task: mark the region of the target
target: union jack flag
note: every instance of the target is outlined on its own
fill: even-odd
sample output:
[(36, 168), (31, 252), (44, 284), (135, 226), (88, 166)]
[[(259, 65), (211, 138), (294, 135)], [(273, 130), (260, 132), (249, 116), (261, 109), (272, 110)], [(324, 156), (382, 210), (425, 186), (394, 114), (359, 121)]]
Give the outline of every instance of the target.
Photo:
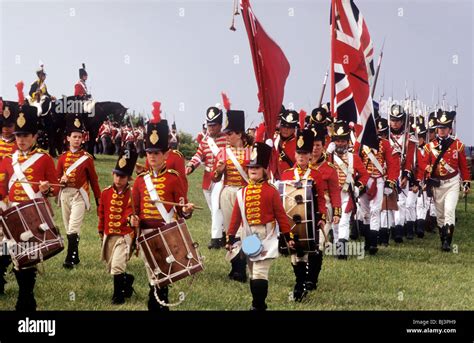
[(332, 115), (338, 119), (360, 125), (362, 129), (356, 140), (363, 144), (378, 150), (378, 144), (371, 92), (371, 84), (375, 73), (373, 60), (374, 52), (372, 41), (365, 20), (353, 0), (332, 0), (331, 13), (331, 74), (332, 80), (331, 103)]

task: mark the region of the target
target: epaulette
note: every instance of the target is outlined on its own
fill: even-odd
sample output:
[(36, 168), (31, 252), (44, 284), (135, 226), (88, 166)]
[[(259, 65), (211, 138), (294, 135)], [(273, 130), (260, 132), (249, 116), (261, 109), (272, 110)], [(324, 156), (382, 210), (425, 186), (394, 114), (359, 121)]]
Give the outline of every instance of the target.
[(47, 154), (49, 156), (50, 156), (48, 151), (40, 148), (37, 148), (36, 151), (40, 153)]
[(102, 190), (104, 191), (109, 189), (112, 188), (112, 185), (110, 185), (106, 187)]
[(327, 161), (327, 164), (331, 167), (335, 169), (338, 168), (331, 162)]
[(176, 150), (172, 149), (172, 153), (173, 152), (182, 158), (184, 158), (184, 155), (178, 150)]
[(285, 172), (290, 171), (294, 168), (289, 168), (285, 170), (283, 171)]
[(177, 175), (178, 177), (180, 176), (179, 172), (173, 169), (167, 169), (167, 172)]
[(276, 190), (279, 191), (277, 187), (273, 184), (269, 182), (267, 182), (267, 184)]
[(147, 174), (148, 172), (148, 170), (146, 170), (142, 171), (142, 172), (137, 174), (137, 177), (141, 177)]
[(457, 149), (460, 153), (463, 149), (464, 151), (464, 143), (463, 143), (457, 139), (456, 140), (457, 145)]
[(84, 155), (85, 155), (92, 159), (93, 160), (94, 159), (92, 155), (86, 151), (84, 151)]

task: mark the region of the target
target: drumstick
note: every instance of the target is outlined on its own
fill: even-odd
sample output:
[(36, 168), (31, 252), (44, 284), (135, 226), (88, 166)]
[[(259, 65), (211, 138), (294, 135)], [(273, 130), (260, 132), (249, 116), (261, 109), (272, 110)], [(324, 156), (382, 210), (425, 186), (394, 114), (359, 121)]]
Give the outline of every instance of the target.
[[(28, 181), (22, 181), (18, 180), (14, 182), (23, 183), (32, 184), (36, 185), (40, 185), (40, 182)], [(51, 186), (64, 187), (67, 185), (61, 184), (50, 183), (49, 185)]]
[[(166, 204), (174, 206), (185, 206), (185, 204), (175, 203), (177, 202), (172, 202), (161, 200), (155, 200), (155, 202), (160, 203)], [(204, 207), (196, 206), (195, 204), (194, 209), (197, 209), (202, 210), (203, 208)]]

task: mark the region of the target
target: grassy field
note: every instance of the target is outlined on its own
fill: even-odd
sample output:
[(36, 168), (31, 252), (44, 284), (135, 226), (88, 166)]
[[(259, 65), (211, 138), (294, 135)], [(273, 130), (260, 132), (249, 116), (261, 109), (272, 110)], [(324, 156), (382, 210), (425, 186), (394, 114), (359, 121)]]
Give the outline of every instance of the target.
[[(347, 261), (340, 261), (331, 256), (325, 256), (318, 289), (310, 294), (302, 304), (289, 301), (289, 294), (294, 284), (294, 277), (288, 257), (281, 257), (273, 264), (270, 274), (270, 287), (267, 302), (270, 310), (474, 310), (473, 288), (474, 282), (474, 220), (470, 217), (474, 211), (474, 202), (471, 194), (468, 205), (468, 212), (464, 212), (464, 202), (459, 202), (457, 227), (453, 243), (457, 245), (457, 252), (447, 253), (440, 252), (439, 235), (428, 233), (424, 240), (416, 239), (398, 246), (394, 244), (387, 248), (381, 248), (376, 256), (366, 256), (362, 260), (352, 257)], [(117, 306), (110, 303), (113, 287), (112, 277), (106, 273), (105, 266), (100, 260), (100, 241), (97, 234), (97, 218), (94, 204), (92, 209), (86, 216), (81, 236), (80, 247), (81, 264), (74, 270), (65, 270), (62, 266), (66, 251), (44, 263), (44, 273), (38, 277), (35, 292), (39, 310), (146, 310), (148, 288), (144, 265), (141, 259), (134, 256), (129, 263), (128, 272), (136, 276), (135, 289), (137, 293), (123, 305)], [(230, 266), (224, 259), (224, 250), (208, 250), (207, 246), (210, 236), (210, 214), (206, 211), (196, 211), (188, 225), (195, 241), (201, 244), (201, 252), (205, 257), (205, 270), (198, 274), (191, 285), (190, 278), (180, 281), (170, 289), (170, 301), (176, 301), (179, 292), (184, 291), (187, 295), (185, 301), (175, 310), (248, 310), (251, 302), (250, 285), (227, 280), (227, 276)], [(0, 298), (0, 310), (14, 310), (18, 288), (13, 273), (7, 273), (6, 295)], [(115, 164), (116, 158), (112, 156), (98, 156), (96, 166), (102, 188), (111, 183), (111, 171)], [(189, 200), (205, 207), (201, 186), (201, 168), (190, 177)], [(56, 221), (64, 235), (64, 228), (58, 210), (55, 206)]]

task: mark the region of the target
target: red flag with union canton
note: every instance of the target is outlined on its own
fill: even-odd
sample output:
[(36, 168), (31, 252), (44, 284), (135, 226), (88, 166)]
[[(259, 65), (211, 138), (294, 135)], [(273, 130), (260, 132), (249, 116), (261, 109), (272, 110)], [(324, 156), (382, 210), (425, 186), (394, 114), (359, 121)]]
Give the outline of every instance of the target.
[(332, 79), (331, 98), (331, 107), (334, 117), (362, 126), (362, 131), (356, 139), (362, 144), (378, 150), (378, 143), (371, 92), (371, 85), (374, 74), (373, 56), (374, 52), (373, 46), (366, 23), (353, 0), (332, 0), (331, 13), (331, 75)]
[[(248, 0), (241, 0), (240, 6), (250, 45), (255, 74), (258, 86), (259, 112), (263, 112), (265, 127), (266, 138), (273, 139), (279, 114), (283, 103), (285, 83), (290, 71), (290, 66), (286, 57), (281, 49), (267, 34), (255, 16)], [(273, 156), (270, 163), (272, 172), (276, 172), (276, 162)]]

